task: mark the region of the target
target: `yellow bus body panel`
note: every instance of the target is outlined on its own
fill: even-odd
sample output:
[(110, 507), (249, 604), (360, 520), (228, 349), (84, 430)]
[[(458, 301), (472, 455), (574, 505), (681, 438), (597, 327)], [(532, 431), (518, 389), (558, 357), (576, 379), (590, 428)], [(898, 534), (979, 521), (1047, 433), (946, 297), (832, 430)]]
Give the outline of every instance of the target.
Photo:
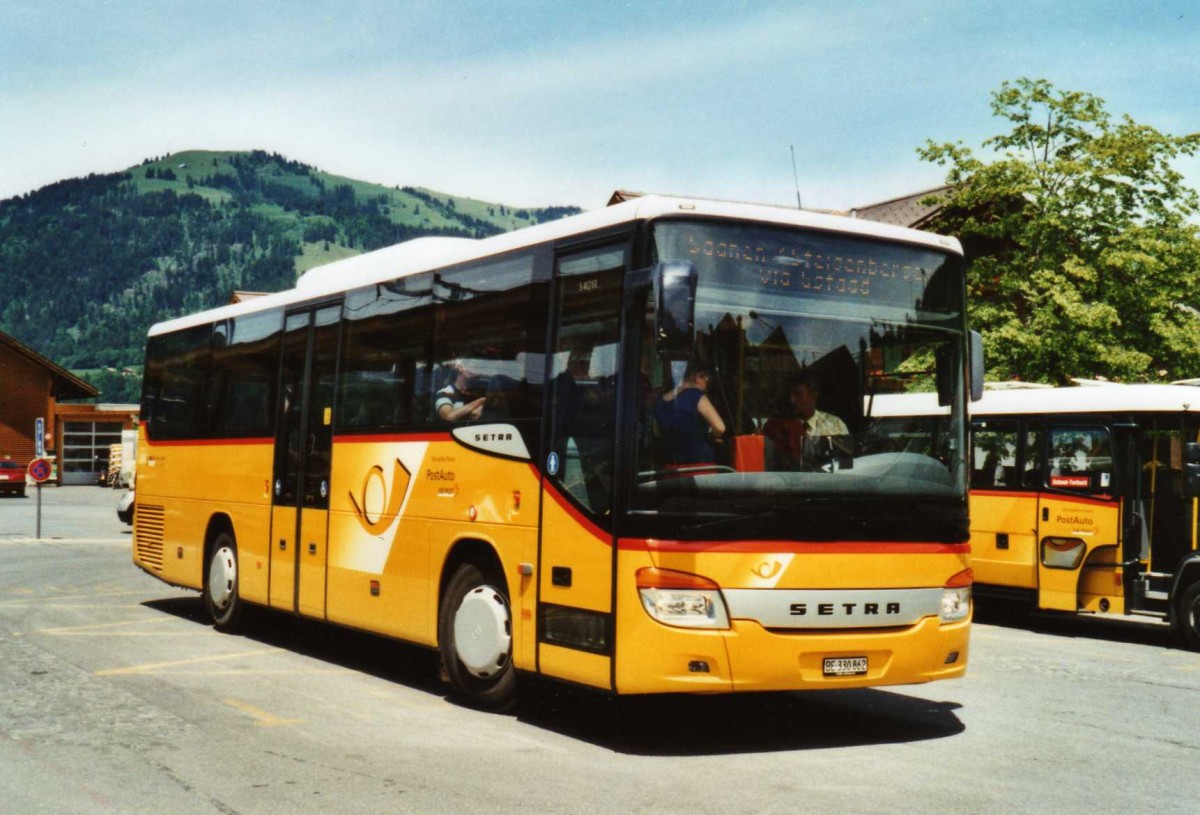
[[(611, 578), (613, 567), (613, 555), (610, 536), (582, 523), (573, 516), (557, 500), (547, 500), (543, 509), (543, 527), (544, 549), (547, 559), (540, 578), (542, 602), (587, 609), (600, 612), (610, 612), (612, 603)], [(568, 566), (576, 577), (569, 587), (553, 585), (552, 570), (554, 566)], [(604, 684), (608, 685), (608, 673), (606, 668)]]
[[(857, 687), (919, 683), (962, 676), (967, 667), (970, 619), (944, 625), (935, 617), (925, 617), (912, 626), (877, 629), (845, 629), (770, 631), (755, 621), (734, 619), (729, 630), (707, 630), (672, 627), (652, 619), (642, 606), (636, 583), (636, 570), (649, 566), (690, 572), (718, 582), (724, 588), (803, 589), (943, 587), (949, 579), (968, 567), (968, 553), (854, 552), (859, 544), (832, 544), (815, 549), (846, 548), (846, 554), (832, 551), (804, 552), (805, 546), (780, 544), (777, 551), (765, 551), (771, 544), (758, 544), (762, 552), (738, 552), (739, 545), (699, 544), (697, 553), (622, 550), (618, 593), (618, 635), (616, 666), (616, 690), (621, 693), (762, 691)], [(822, 671), (825, 657), (867, 656), (869, 668), (866, 676), (826, 677)], [(707, 671), (693, 671), (691, 664), (706, 663)]]
[[(1090, 550), (1085, 561), (1079, 584), (1079, 609), (1083, 611), (1121, 614), (1125, 613), (1125, 604), (1123, 580), (1123, 570), (1118, 561), (1118, 546), (1098, 546)], [(1101, 605), (1107, 600), (1107, 608)]]
[[(1097, 585), (1095, 576), (1088, 573), (1108, 570), (1111, 576), (1117, 568), (1116, 558), (1103, 555), (1103, 551), (1116, 549), (1120, 542), (1120, 504), (1112, 501), (1043, 493), (1040, 500), (1039, 540), (1052, 537), (1082, 540), (1086, 548), (1079, 565), (1071, 569), (1049, 567), (1039, 562), (1039, 608), (1074, 612), (1084, 608), (1085, 578), (1090, 579), (1093, 586)], [(1111, 566), (1103, 566), (1100, 557), (1107, 557)], [(1098, 603), (1100, 598), (1093, 598), (1092, 602)]]
[[(1119, 564), (1120, 506), (1113, 502), (1055, 494), (977, 490), (970, 494), (971, 542), (971, 563), (976, 584), (1037, 591), (1037, 607), (1045, 610), (1094, 611), (1124, 612), (1124, 596), (1121, 568)], [(1047, 536), (1082, 540), (1086, 548), (1080, 565), (1072, 569), (1047, 567), (1041, 563), (1041, 542)], [(997, 547), (999, 534), (1008, 535), (1008, 550)]]
[(514, 664), (523, 669), (533, 665), (536, 586), (531, 577), (520, 574), (520, 563), (536, 563), (539, 486), (537, 475), (528, 463), (496, 458), (472, 451), (442, 436), (408, 439), (340, 438), (334, 446), (329, 517), (328, 618), (333, 621), (436, 647), (439, 592), (445, 561), (455, 546), (468, 540), (493, 548), (504, 568), (514, 619)]
[[(1037, 522), (1038, 500), (1035, 493), (997, 493), (973, 492), (970, 497), (971, 547), (972, 556), (971, 561), (976, 583), (1005, 586), (1032, 590), (1038, 587), (1037, 564)], [(1001, 549), (997, 546), (1000, 533), (1008, 535), (1008, 549)]]
[[(137, 476), (137, 508), (134, 535), (134, 563), (172, 584), (201, 590), (203, 583), (204, 536), (214, 515), (228, 515), (234, 529), (240, 556), (239, 593), (248, 601), (266, 605), (268, 586), (268, 550), (271, 515), (269, 487), (274, 445), (269, 441), (219, 444), (149, 443), (142, 432), (139, 438)], [(164, 514), (160, 533), (150, 534), (144, 524), (139, 528), (138, 517), (149, 509), (151, 517), (161, 508)], [(156, 568), (155, 557), (143, 557), (138, 553), (142, 545), (162, 556), (162, 568)]]

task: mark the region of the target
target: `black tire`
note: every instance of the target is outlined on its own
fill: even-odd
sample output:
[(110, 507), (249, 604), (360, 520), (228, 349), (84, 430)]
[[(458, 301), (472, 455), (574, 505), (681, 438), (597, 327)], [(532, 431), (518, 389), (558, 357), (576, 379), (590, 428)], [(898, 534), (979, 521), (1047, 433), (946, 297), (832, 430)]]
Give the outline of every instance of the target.
[(1176, 621), (1180, 637), (1185, 646), (1190, 649), (1200, 651), (1200, 580), (1191, 584), (1182, 594), (1178, 601)]
[(516, 702), (516, 677), (512, 662), (512, 613), (505, 582), (501, 576), (472, 562), (458, 566), (447, 586), (440, 605), (438, 633), (443, 666), (455, 692), (465, 703), (480, 709), (499, 712), (511, 708)]
[(206, 611), (212, 619), (215, 628), (221, 631), (230, 632), (237, 630), (241, 622), (244, 605), (239, 596), (238, 575), (238, 559), (235, 539), (229, 532), (222, 532), (217, 536), (212, 545), (205, 574), (203, 593)]

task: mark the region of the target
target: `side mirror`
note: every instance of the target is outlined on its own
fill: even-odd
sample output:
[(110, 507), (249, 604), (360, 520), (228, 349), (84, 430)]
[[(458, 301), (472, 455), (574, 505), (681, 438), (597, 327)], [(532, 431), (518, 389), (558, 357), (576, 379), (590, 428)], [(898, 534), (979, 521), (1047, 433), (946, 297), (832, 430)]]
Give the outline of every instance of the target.
[(983, 339), (980, 332), (972, 330), (968, 336), (970, 367), (969, 371), (970, 381), (970, 398), (972, 402), (981, 400), (983, 396), (985, 378), (986, 374), (983, 351)]
[(1200, 498), (1200, 443), (1185, 443), (1184, 448), (1184, 482), (1183, 489), (1185, 497)]
[(694, 351), (695, 315), (695, 303), (698, 275), (694, 264), (684, 261), (669, 261), (657, 264), (654, 268), (654, 283), (657, 296), (656, 321), (655, 332), (659, 354), (673, 358), (689, 358)]

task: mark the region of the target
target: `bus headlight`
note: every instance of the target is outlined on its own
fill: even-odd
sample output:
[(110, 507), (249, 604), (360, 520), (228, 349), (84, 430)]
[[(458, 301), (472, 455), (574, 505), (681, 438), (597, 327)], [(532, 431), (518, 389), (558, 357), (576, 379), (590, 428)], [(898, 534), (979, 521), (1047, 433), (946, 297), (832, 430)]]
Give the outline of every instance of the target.
[(636, 574), (637, 586), (643, 607), (652, 618), (666, 625), (692, 628), (729, 629), (728, 613), (718, 585), (713, 581), (690, 573), (654, 568), (642, 568)]
[(973, 580), (973, 572), (970, 568), (958, 573), (948, 580), (943, 589), (940, 615), (940, 621), (944, 623), (960, 621), (967, 618), (971, 611), (971, 600)]

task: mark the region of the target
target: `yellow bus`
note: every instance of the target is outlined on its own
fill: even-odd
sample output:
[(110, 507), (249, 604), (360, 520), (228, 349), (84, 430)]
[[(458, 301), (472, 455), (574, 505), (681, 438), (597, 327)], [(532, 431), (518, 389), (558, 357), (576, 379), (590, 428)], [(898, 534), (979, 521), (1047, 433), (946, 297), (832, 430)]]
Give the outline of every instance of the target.
[(971, 546), (977, 592), (981, 597), (991, 595), (1022, 601), (1037, 609), (1143, 615), (1169, 620), (1190, 647), (1200, 648), (1200, 552), (1197, 545), (1199, 479), (1188, 471), (1200, 457), (1200, 388), (1185, 385), (1105, 384), (1087, 387), (990, 390), (972, 407)]
[[(160, 323), (149, 331), (140, 429), (134, 563), (159, 580), (200, 591), (218, 629), (233, 629), (249, 604), (361, 629), (439, 650), (454, 693), (475, 707), (501, 709), (512, 704), (519, 675), (538, 675), (617, 694), (756, 691), (917, 683), (963, 675), (967, 661), (971, 600), (967, 516), (966, 411), (971, 382), (982, 383), (981, 355), (965, 328), (961, 247), (953, 239), (841, 217), (771, 207), (650, 196), (484, 240), (424, 238), (337, 262), (302, 274), (294, 289)], [(876, 394), (936, 390), (945, 412), (920, 442), (899, 451), (872, 415)], [(819, 391), (817, 408), (840, 419), (838, 433), (806, 433), (787, 394), (800, 379)]]

